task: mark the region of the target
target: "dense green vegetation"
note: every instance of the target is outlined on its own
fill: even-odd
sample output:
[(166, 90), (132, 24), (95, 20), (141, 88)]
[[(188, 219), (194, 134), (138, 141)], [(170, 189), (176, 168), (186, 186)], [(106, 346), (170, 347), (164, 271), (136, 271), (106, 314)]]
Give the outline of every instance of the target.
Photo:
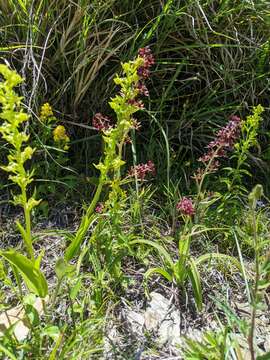
[[(0, 311), (0, 358), (7, 359), (171, 359), (270, 359), (269, 297), (270, 262), (269, 251), (269, 161), (270, 1), (198, 0), (137, 1), (133, 0), (49, 0), (1, 0), (0, 5), (0, 123), (1, 169)], [(179, 338), (182, 344), (175, 346), (169, 338), (160, 345), (159, 339), (162, 322), (153, 331), (146, 314), (156, 291), (170, 301), (170, 312), (179, 312)], [(137, 318), (146, 310), (141, 331), (134, 331), (130, 315), (137, 311)], [(199, 339), (191, 335), (194, 329), (200, 332)], [(246, 307), (243, 315), (239, 306)]]

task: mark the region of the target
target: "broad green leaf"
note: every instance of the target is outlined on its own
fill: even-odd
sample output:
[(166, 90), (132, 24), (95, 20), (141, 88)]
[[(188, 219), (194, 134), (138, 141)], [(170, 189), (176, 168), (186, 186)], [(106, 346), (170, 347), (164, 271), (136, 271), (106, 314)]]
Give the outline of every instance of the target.
[(3, 353), (9, 358), (7, 359), (13, 360), (17, 360), (17, 357), (13, 355), (10, 351), (0, 344), (0, 354)]
[(36, 326), (40, 324), (40, 320), (38, 311), (37, 310), (34, 306), (30, 305), (25, 305), (25, 313), (26, 311), (28, 322), (29, 320), (32, 326)]
[(34, 306), (35, 303), (37, 298), (34, 294), (27, 294), (25, 297), (24, 295), (23, 302), (25, 305), (29, 305)]
[(187, 259), (188, 261), (190, 247), (191, 237), (190, 235), (184, 235), (180, 237), (178, 245), (179, 257), (179, 259), (175, 265), (174, 269), (175, 275), (177, 279), (177, 282), (183, 284), (187, 274), (186, 269), (186, 265)]
[(0, 256), (4, 257), (11, 265), (15, 267), (22, 276), (29, 290), (33, 292), (40, 297), (43, 298), (48, 294), (48, 287), (47, 282), (43, 274), (40, 270), (36, 268), (35, 264), (33, 262), (23, 255), (14, 250), (10, 250), (8, 251), (1, 251)]
[(58, 280), (61, 280), (66, 276), (70, 274), (75, 271), (75, 266), (68, 264), (64, 258), (61, 258), (57, 260), (55, 267), (55, 269)]
[(16, 221), (16, 225), (22, 236), (24, 241), (25, 241), (25, 242), (27, 245), (29, 241), (28, 240), (27, 234), (25, 230), (18, 220)]
[(48, 326), (45, 328), (44, 329), (42, 333), (42, 336), (47, 336), (53, 339), (53, 340), (57, 340), (59, 338), (60, 332), (59, 328), (56, 326)]
[(96, 219), (96, 215), (94, 213), (93, 215), (89, 217), (88, 217), (86, 213), (83, 217), (82, 221), (78, 230), (72, 241), (66, 250), (65, 255), (65, 257), (64, 255), (66, 261), (70, 261), (78, 252), (85, 235), (91, 225)]
[(130, 245), (141, 244), (143, 244), (151, 246), (158, 250), (159, 254), (164, 257), (164, 258), (170, 266), (172, 268), (174, 267), (174, 263), (171, 257), (164, 247), (160, 245), (155, 242), (150, 240), (138, 239), (139, 240), (134, 240), (130, 242)]
[(21, 225), (19, 221), (16, 221), (17, 228), (18, 228), (21, 234), (25, 244), (27, 250), (30, 255), (30, 257), (34, 257), (33, 249), (32, 244), (32, 240), (30, 236), (30, 239), (26, 231), (22, 225)]
[(237, 259), (232, 256), (224, 254), (214, 253), (210, 253), (202, 255), (195, 260), (195, 262), (196, 266), (197, 266), (203, 263), (203, 262), (210, 261), (213, 259), (218, 260), (225, 261), (225, 260), (230, 262), (233, 265), (242, 273), (242, 268), (240, 263)]
[(194, 260), (190, 258), (189, 262), (189, 266), (187, 270), (188, 276), (190, 279), (192, 286), (195, 300), (198, 311), (201, 311), (202, 309), (202, 291), (200, 277), (199, 273)]
[(146, 279), (147, 279), (155, 273), (157, 273), (161, 275), (165, 278), (170, 282), (172, 282), (173, 278), (171, 274), (165, 270), (161, 268), (157, 267), (156, 268), (152, 268), (147, 271), (146, 271), (145, 275), (144, 275)]
[(76, 297), (81, 288), (82, 284), (81, 278), (80, 280), (79, 278), (76, 282), (76, 284), (71, 288), (70, 293), (70, 298), (71, 300), (75, 300)]
[[(227, 230), (229, 229), (225, 227), (224, 228), (218, 227), (209, 228), (199, 225), (195, 226), (194, 225), (190, 234), (190, 236), (195, 236), (196, 234), (196, 236), (206, 232), (212, 231), (216, 231)], [(203, 227), (201, 230), (196, 230), (200, 228)]]
[(187, 276), (187, 270), (186, 272), (187, 266), (186, 264), (188, 260), (188, 257), (184, 255), (183, 254), (175, 264), (173, 269), (174, 275), (176, 279), (177, 283), (182, 285), (184, 283)]
[(180, 258), (183, 256), (187, 256), (189, 253), (191, 238), (191, 236), (189, 235), (184, 235), (180, 237), (178, 245), (179, 254)]
[(45, 250), (43, 249), (35, 260), (35, 261), (34, 263), (36, 268), (39, 269), (40, 269), (41, 262), (43, 255), (44, 257)]
[[(60, 359), (60, 355), (59, 358), (57, 352), (60, 347), (61, 346), (63, 337), (65, 333), (66, 328), (66, 324), (63, 329), (61, 333), (60, 331), (59, 334), (56, 340), (54, 347), (51, 352), (49, 357), (48, 360), (53, 360)], [(56, 334), (56, 331), (53, 331), (53, 336), (57, 335)], [(61, 359), (63, 358), (62, 356)]]

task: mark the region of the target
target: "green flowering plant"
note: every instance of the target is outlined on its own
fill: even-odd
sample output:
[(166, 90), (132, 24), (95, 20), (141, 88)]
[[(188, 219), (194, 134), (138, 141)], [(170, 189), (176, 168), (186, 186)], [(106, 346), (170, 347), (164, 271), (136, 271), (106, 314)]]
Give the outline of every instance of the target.
[[(223, 219), (235, 219), (240, 209), (240, 196), (247, 196), (248, 190), (244, 184), (244, 177), (251, 175), (249, 171), (248, 157), (252, 148), (257, 145), (257, 138), (259, 129), (262, 119), (261, 115), (264, 110), (262, 106), (259, 105), (253, 108), (253, 113), (244, 120), (235, 115), (230, 116), (228, 123), (217, 132), (215, 137), (207, 146), (207, 150), (198, 160), (202, 165), (196, 171), (193, 176), (197, 186), (196, 210), (196, 219), (197, 224), (205, 216), (208, 209), (212, 209), (214, 205), (219, 210), (208, 215), (208, 219), (215, 214)], [(208, 191), (207, 180), (216, 173), (217, 183), (216, 192)], [(217, 171), (222, 172), (226, 176), (218, 176)], [(228, 166), (222, 166), (226, 160)]]
[(243, 176), (246, 175), (250, 176), (251, 175), (246, 168), (247, 168), (246, 160), (247, 160), (250, 149), (258, 144), (257, 138), (260, 125), (263, 119), (261, 115), (264, 111), (263, 106), (259, 105), (253, 108), (253, 113), (247, 116), (246, 120), (242, 122), (241, 130), (241, 134), (238, 141), (235, 145), (234, 149), (234, 153), (232, 157), (237, 159), (236, 168), (227, 168), (228, 172), (228, 179), (229, 179), (227, 183), (228, 187), (228, 191), (232, 192), (232, 191), (237, 185), (241, 184)]
[(69, 145), (70, 139), (67, 134), (66, 129), (63, 125), (59, 125), (59, 120), (54, 114), (52, 106), (48, 102), (41, 105), (39, 117), (42, 127), (39, 126), (39, 130), (42, 143), (46, 145), (50, 144), (53, 141), (57, 148), (65, 151), (69, 149)]
[[(220, 182), (223, 188), (220, 204), (218, 207), (218, 213), (227, 218), (236, 219), (238, 216), (240, 209), (240, 198), (247, 197), (248, 191), (249, 191), (245, 184), (245, 178), (250, 177), (251, 176), (250, 169), (250, 165), (248, 161), (252, 150), (258, 145), (258, 140), (257, 140), (259, 128), (263, 120), (262, 115), (264, 109), (260, 104), (259, 106), (254, 107), (252, 112), (245, 120), (241, 122), (241, 126), (238, 140), (237, 141), (234, 146), (233, 153), (230, 159), (234, 166), (228, 166), (223, 168), (225, 175), (220, 178)], [(224, 183), (226, 187), (224, 190)]]
[[(258, 202), (265, 197), (262, 185), (257, 184), (252, 190), (248, 196), (248, 205), (251, 218), (249, 222), (252, 230), (252, 236), (254, 251), (254, 264), (252, 273), (245, 265), (238, 240), (239, 236), (244, 237), (251, 236), (238, 226), (231, 229), (236, 242), (239, 258), (239, 263), (244, 280), (246, 291), (245, 291), (250, 309), (244, 317), (240, 317), (238, 312), (235, 311), (228, 302), (220, 302), (215, 295), (214, 301), (226, 318), (226, 326), (215, 332), (211, 331), (206, 332), (199, 341), (184, 337), (183, 356), (185, 360), (198, 359), (228, 359), (226, 358), (261, 360), (270, 358), (270, 351), (264, 352), (257, 346), (257, 314), (258, 310), (267, 312), (267, 296), (265, 296), (270, 286), (270, 267), (269, 244), (269, 236), (260, 231), (260, 227), (262, 226), (268, 229), (269, 225), (261, 216), (264, 211), (258, 207)], [(249, 356), (243, 343), (247, 345), (250, 354)]]
[[(263, 185), (257, 184), (250, 193), (248, 197), (249, 207), (251, 213), (253, 236), (253, 244), (255, 256), (254, 257), (254, 277), (253, 282), (246, 281), (249, 304), (251, 308), (251, 313), (250, 324), (247, 338), (249, 346), (250, 354), (252, 360), (258, 359), (255, 337), (256, 333), (256, 320), (257, 312), (260, 308), (262, 309), (267, 308), (264, 303), (266, 290), (270, 288), (270, 265), (269, 246), (270, 244), (269, 237), (265, 238), (261, 236), (259, 230), (260, 214), (257, 210), (258, 202), (264, 196)], [(269, 359), (270, 352), (266, 355)], [(239, 250), (239, 257), (241, 255)]]
[(124, 144), (129, 140), (129, 133), (131, 129), (135, 128), (139, 125), (133, 117), (134, 113), (143, 108), (143, 101), (136, 99), (140, 95), (148, 95), (148, 91), (143, 81), (149, 77), (149, 68), (154, 64), (154, 59), (149, 48), (144, 48), (139, 50), (138, 56), (132, 61), (122, 64), (123, 76), (116, 75), (114, 81), (120, 88), (119, 93), (108, 103), (116, 114), (117, 120), (115, 125), (113, 126), (109, 118), (99, 113), (94, 116), (93, 121), (93, 126), (102, 133), (104, 145), (104, 156), (95, 167), (100, 171), (99, 182), (93, 199), (86, 212), (76, 233), (66, 251), (65, 258), (68, 262), (77, 254), (81, 244), (90, 226), (96, 218), (95, 208), (100, 198), (103, 188), (106, 186), (110, 188), (109, 198), (104, 205), (104, 211), (109, 207), (110, 212), (114, 217), (115, 226), (118, 221), (115, 217), (119, 210), (125, 201), (125, 193), (121, 188), (121, 169), (125, 162), (122, 158)]
[(57, 119), (54, 115), (52, 107), (48, 102), (47, 102), (43, 104), (40, 109), (40, 115), (39, 117), (41, 121), (48, 124), (53, 123), (57, 121)]
[(40, 107), (37, 120), (31, 129), (35, 135), (33, 143), (37, 150), (38, 161), (35, 167), (38, 184), (36, 189), (38, 196), (46, 198), (46, 200), (43, 200), (36, 212), (40, 212), (47, 217), (49, 212), (49, 203), (51, 198), (56, 199), (62, 201), (66, 196), (67, 192), (62, 190), (63, 185), (69, 189), (73, 189), (78, 179), (73, 175), (69, 173), (74, 171), (68, 166), (69, 160), (68, 151), (70, 147), (70, 139), (66, 127), (60, 123), (60, 119), (56, 116), (53, 107), (47, 102)]
[[(150, 68), (154, 63), (154, 58), (149, 48), (144, 48), (139, 50), (138, 56), (132, 61), (122, 64), (123, 76), (116, 75), (114, 81), (119, 88), (119, 93), (108, 103), (114, 111), (117, 119), (114, 125), (110, 118), (100, 113), (95, 114), (92, 121), (93, 127), (102, 134), (103, 142), (103, 155), (98, 164), (94, 165), (100, 172), (99, 180), (94, 196), (83, 217), (75, 235), (68, 234), (69, 245), (66, 250), (64, 258), (57, 261), (56, 268), (60, 265), (64, 269), (63, 275), (58, 281), (58, 285), (54, 296), (55, 300), (61, 283), (66, 275), (65, 270), (69, 268), (68, 262), (78, 253), (89, 229), (91, 226), (91, 234), (89, 243), (79, 255), (78, 264), (81, 264), (83, 257), (87, 256), (92, 266), (93, 277), (92, 298), (96, 307), (100, 309), (106, 294), (111, 288), (111, 283), (116, 284), (115, 279), (118, 279), (118, 285), (122, 278), (121, 259), (128, 254), (130, 240), (133, 239), (133, 235), (124, 233), (122, 225), (122, 219), (127, 197), (123, 185), (131, 181), (133, 176), (143, 178), (147, 173), (154, 173), (154, 165), (150, 162), (144, 166), (140, 165), (131, 169), (127, 176), (122, 176), (121, 171), (125, 162), (123, 158), (123, 151), (125, 144), (130, 142), (129, 134), (131, 130), (140, 127), (132, 115), (144, 107), (142, 101), (137, 99), (139, 95), (150, 95), (143, 81), (150, 76)], [(104, 193), (104, 203), (99, 203), (100, 198)]]
[(179, 234), (177, 256), (176, 260), (165, 247), (151, 240), (140, 239), (132, 241), (130, 244), (144, 244), (152, 247), (160, 256), (163, 264), (159, 267), (154, 267), (147, 270), (144, 276), (146, 293), (148, 293), (147, 285), (149, 278), (156, 274), (158, 274), (169, 282), (175, 284), (180, 296), (186, 296), (186, 289), (188, 284), (191, 284), (192, 289), (197, 310), (201, 311), (203, 307), (203, 294), (200, 275), (199, 268), (203, 263), (209, 263), (213, 260), (220, 262), (227, 262), (230, 266), (241, 270), (240, 263), (233, 257), (226, 254), (216, 253), (207, 253), (194, 258), (191, 253), (191, 244), (199, 236), (212, 231), (217, 231), (224, 230), (221, 228), (209, 228), (203, 225), (193, 224), (193, 205), (190, 199), (184, 198), (177, 204), (177, 210), (179, 210), (183, 221), (183, 225)]
[(34, 170), (28, 170), (24, 164), (31, 159), (35, 149), (30, 146), (25, 146), (29, 139), (29, 135), (22, 129), (22, 125), (28, 120), (28, 115), (22, 110), (21, 103), (22, 98), (15, 93), (14, 87), (20, 84), (23, 80), (16, 72), (9, 69), (6, 65), (0, 64), (0, 73), (4, 79), (0, 84), (0, 102), (1, 106), (0, 113), (0, 117), (3, 121), (0, 126), (0, 132), (3, 138), (9, 145), (8, 164), (0, 167), (10, 174), (9, 179), (21, 190), (17, 195), (13, 194), (13, 204), (23, 207), (25, 223), (24, 226), (18, 221), (15, 221), (24, 241), (29, 258), (28, 258), (14, 250), (2, 251), (0, 253), (12, 266), (15, 272), (18, 281), (18, 272), (22, 275), (29, 289), (42, 297), (46, 296), (47, 292), (47, 283), (43, 274), (39, 271), (41, 257), (35, 259), (32, 241), (31, 224), (31, 211), (39, 204), (40, 200), (36, 200), (34, 195), (29, 196), (27, 191), (29, 186), (33, 181)]

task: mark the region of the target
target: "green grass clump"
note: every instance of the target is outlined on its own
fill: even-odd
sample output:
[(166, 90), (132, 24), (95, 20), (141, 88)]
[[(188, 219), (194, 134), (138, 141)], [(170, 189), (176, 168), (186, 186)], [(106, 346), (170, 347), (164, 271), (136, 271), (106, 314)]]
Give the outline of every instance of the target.
[[(1, 3), (0, 35), (3, 55), (16, 65), (28, 82), (24, 90), (27, 105), (36, 112), (44, 99), (52, 103), (53, 107), (69, 115), (64, 118), (71, 121), (70, 130), (74, 135), (73, 156), (77, 170), (89, 174), (89, 170), (85, 164), (96, 160), (98, 144), (89, 123), (94, 113), (107, 111), (107, 103), (114, 90), (110, 78), (119, 70), (119, 61), (125, 61), (134, 55), (138, 48), (151, 44), (157, 63), (153, 76), (151, 94), (148, 106), (149, 120), (143, 122), (136, 149), (138, 158), (143, 161), (150, 156), (157, 163), (162, 180), (169, 175), (175, 179), (181, 175), (183, 187), (190, 185), (184, 181), (191, 168), (190, 159), (195, 159), (212, 136), (212, 129), (223, 125), (226, 117), (238, 110), (243, 117), (249, 112), (249, 108), (260, 103), (266, 106), (269, 95), (268, 87), (269, 69), (269, 22), (267, 10), (267, 1), (262, 0), (254, 2), (244, 1), (237, 3), (233, 1), (168, 1), (163, 4), (158, 1), (94, 1), (90, 4), (86, 1), (43, 1), (38, 2), (22, 1), (18, 3), (9, 0)], [(267, 133), (263, 132), (261, 139), (267, 162)], [(266, 167), (261, 166), (262, 171), (267, 172)]]

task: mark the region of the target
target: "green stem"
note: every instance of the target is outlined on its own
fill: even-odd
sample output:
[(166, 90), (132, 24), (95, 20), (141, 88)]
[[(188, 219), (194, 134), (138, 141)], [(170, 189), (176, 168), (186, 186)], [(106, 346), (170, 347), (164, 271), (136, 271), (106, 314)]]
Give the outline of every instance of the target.
[(30, 212), (28, 208), (26, 191), (25, 188), (22, 188), (23, 205), (25, 221), (26, 233), (25, 242), (27, 249), (27, 250), (32, 261), (34, 261), (34, 251), (32, 243), (31, 226), (31, 221)]
[(95, 195), (85, 214), (82, 219), (81, 223), (78, 230), (77, 231), (75, 237), (67, 249), (65, 255), (65, 259), (66, 261), (70, 261), (77, 252), (82, 241), (88, 230), (92, 220), (91, 216), (100, 197), (101, 193), (105, 180), (105, 175), (101, 176), (99, 184), (96, 190)]
[(104, 184), (104, 181), (103, 176), (100, 180), (99, 184), (95, 193), (95, 195), (90, 205), (87, 210), (86, 215), (89, 219), (90, 218), (100, 197), (102, 189)]
[(53, 309), (56, 301), (57, 296), (59, 292), (62, 282), (63, 279), (62, 278), (58, 280), (57, 283), (53, 296), (51, 304), (51, 308)]
[(42, 305), (45, 317), (47, 314), (47, 309), (46, 302), (44, 298), (42, 298), (41, 301), (42, 301)]
[(212, 157), (206, 167), (201, 179), (200, 183), (198, 185), (198, 191), (196, 205), (198, 205), (199, 200), (200, 200), (202, 188), (203, 183), (205, 178), (208, 173), (208, 171), (213, 162), (215, 158), (215, 157), (218, 153), (221, 148), (221, 146), (219, 146), (214, 153)]
[(258, 289), (260, 277), (259, 266), (259, 259), (258, 240), (257, 235), (256, 216), (254, 208), (252, 211), (252, 221), (254, 236), (255, 261), (255, 276), (254, 293), (252, 301), (252, 305), (251, 322), (250, 330), (248, 338), (249, 347), (251, 358), (253, 360), (257, 359), (256, 358), (254, 346), (254, 339), (256, 324), (256, 314), (258, 298)]
[[(192, 235), (188, 235), (181, 239), (182, 238), (179, 239), (178, 250), (179, 255), (178, 266), (178, 284), (183, 285), (187, 273), (186, 270), (186, 264), (189, 257), (190, 252), (191, 236)], [(186, 238), (187, 236), (187, 240)]]
[[(195, 202), (195, 208), (197, 209), (201, 199), (202, 199), (201, 192), (202, 194), (202, 188), (204, 180), (216, 156), (221, 148), (221, 146), (219, 146), (214, 153), (212, 157), (206, 167), (201, 179), (199, 183), (196, 180), (197, 188), (198, 188), (197, 192), (197, 196)], [(198, 223), (200, 216), (198, 211), (197, 210), (194, 218), (194, 222), (197, 223)]]
[(18, 271), (15, 266), (11, 265), (14, 275), (16, 281), (18, 286), (19, 292), (19, 297), (22, 304), (23, 302), (23, 293), (20, 279)]
[[(137, 173), (135, 170), (135, 182), (136, 194), (136, 198), (138, 206), (139, 218), (142, 234), (144, 234), (144, 228), (142, 218), (141, 204), (139, 196), (139, 185), (138, 180)], [(135, 138), (135, 132), (133, 128), (131, 132), (132, 144), (132, 151), (133, 161), (133, 165), (134, 167), (137, 163), (136, 147)]]
[(231, 191), (234, 183), (236, 179), (237, 176), (239, 176), (239, 172), (240, 168), (242, 165), (244, 161), (244, 156), (248, 149), (242, 148), (241, 154), (237, 155), (238, 160), (237, 161), (237, 166), (233, 173), (233, 176), (229, 186), (229, 189), (227, 190)]

